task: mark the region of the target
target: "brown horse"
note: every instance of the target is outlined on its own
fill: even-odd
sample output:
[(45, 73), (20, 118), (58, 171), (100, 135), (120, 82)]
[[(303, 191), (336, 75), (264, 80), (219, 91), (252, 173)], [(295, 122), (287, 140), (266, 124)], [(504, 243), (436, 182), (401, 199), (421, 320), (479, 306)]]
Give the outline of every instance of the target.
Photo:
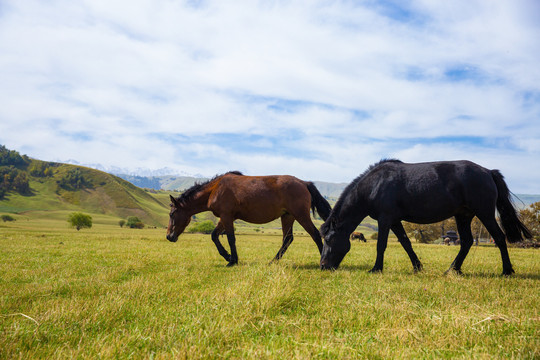
[[(245, 176), (238, 172), (229, 172), (201, 184), (194, 185), (177, 198), (170, 196), (171, 202), (170, 218), (166, 236), (169, 241), (176, 242), (180, 234), (184, 231), (193, 215), (205, 211), (212, 211), (220, 220), (211, 235), (219, 253), (228, 261), (228, 267), (238, 263), (233, 222), (237, 219), (252, 223), (261, 224), (269, 222), (281, 217), (283, 237), (283, 244), (273, 260), (279, 260), (283, 255), (293, 240), (292, 228), (295, 220), (306, 230), (315, 242), (320, 254), (323, 246), (320, 234), (310, 218), (310, 208), (317, 211), (323, 219), (327, 218), (331, 210), (329, 203), (323, 198), (313, 183), (300, 180), (292, 176)], [(231, 251), (230, 256), (219, 240), (219, 235), (224, 232), (227, 236)]]

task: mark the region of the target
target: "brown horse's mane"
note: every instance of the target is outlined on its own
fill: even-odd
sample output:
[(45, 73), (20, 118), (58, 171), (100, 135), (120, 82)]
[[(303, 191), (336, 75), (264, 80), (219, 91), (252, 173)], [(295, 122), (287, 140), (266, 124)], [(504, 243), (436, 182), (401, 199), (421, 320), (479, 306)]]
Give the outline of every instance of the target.
[(198, 193), (203, 189), (210, 183), (223, 176), (229, 174), (239, 175), (242, 176), (243, 174), (239, 171), (232, 171), (219, 175), (217, 175), (210, 179), (204, 182), (196, 183), (192, 186), (184, 191), (176, 200), (180, 203), (184, 204), (188, 202)]

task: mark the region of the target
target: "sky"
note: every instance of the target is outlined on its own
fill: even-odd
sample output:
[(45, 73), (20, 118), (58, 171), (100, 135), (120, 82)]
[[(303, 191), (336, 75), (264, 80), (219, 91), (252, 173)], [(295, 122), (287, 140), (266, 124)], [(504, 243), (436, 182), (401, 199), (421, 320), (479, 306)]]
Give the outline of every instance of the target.
[(171, 172), (209, 176), (237, 169), (248, 175), (289, 174), (307, 180), (349, 183), (370, 165), (384, 158), (396, 158), (406, 162), (468, 159), (490, 169), (500, 169), (514, 193), (540, 194), (540, 2), (535, 0), (294, 1), (100, 0), (0, 0), (0, 144), (34, 158), (50, 161), (74, 161), (130, 171), (169, 168)]

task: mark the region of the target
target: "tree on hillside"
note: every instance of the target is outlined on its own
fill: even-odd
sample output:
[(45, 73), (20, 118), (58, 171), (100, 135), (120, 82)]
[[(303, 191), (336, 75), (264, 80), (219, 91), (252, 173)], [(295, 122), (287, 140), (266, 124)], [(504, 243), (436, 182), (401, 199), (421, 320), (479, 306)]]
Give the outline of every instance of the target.
[(30, 194), (30, 188), (29, 184), (28, 179), (25, 172), (19, 170), (12, 165), (7, 166), (0, 166), (0, 199), (2, 199), (8, 191), (16, 191), (23, 195)]
[(54, 173), (52, 169), (49, 165), (48, 163), (40, 161), (33, 161), (29, 167), (28, 170), (31, 176), (40, 177), (45, 177), (52, 176)]
[(72, 168), (67, 171), (67, 173), (58, 181), (58, 185), (62, 188), (70, 191), (82, 189), (83, 187), (87, 187), (90, 185), (83, 175), (79, 168)]
[(30, 188), (28, 180), (28, 178), (25, 172), (19, 171), (18, 173), (13, 180), (13, 184), (12, 185), (15, 189), (15, 190), (21, 194), (30, 194)]
[(7, 149), (4, 145), (0, 145), (0, 166), (10, 166), (8, 165), (17, 166), (24, 166), (28, 164), (31, 160), (25, 155), (21, 156), (18, 152)]
[(72, 227), (75, 227), (78, 231), (82, 228), (91, 228), (92, 226), (92, 217), (89, 215), (79, 212), (74, 212), (68, 216), (68, 221)]

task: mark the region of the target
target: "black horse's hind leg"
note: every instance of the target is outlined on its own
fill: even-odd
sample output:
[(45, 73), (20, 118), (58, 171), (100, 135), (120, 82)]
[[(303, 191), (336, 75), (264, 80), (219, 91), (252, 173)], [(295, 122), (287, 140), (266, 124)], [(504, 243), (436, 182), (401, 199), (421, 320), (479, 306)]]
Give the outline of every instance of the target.
[(293, 240), (293, 224), (295, 220), (293, 216), (287, 213), (282, 216), (281, 217), (282, 228), (283, 236), (283, 240), (282, 245), (273, 260), (274, 261), (278, 261), (284, 254), (292, 242)]
[(407, 253), (412, 263), (414, 271), (417, 272), (422, 270), (423, 266), (413, 249), (410, 240), (407, 235), (400, 221), (399, 223), (392, 225), (391, 229), (397, 237), (399, 242)]
[(225, 260), (229, 262), (231, 260), (231, 256), (230, 255), (222, 245), (219, 239), (219, 235), (223, 232), (224, 228), (223, 223), (222, 225), (221, 220), (213, 231), (211, 235), (212, 240), (215, 244), (220, 255), (225, 258)]
[(377, 243), (377, 255), (375, 264), (373, 268), (368, 272), (383, 272), (384, 253), (386, 249), (387, 245), (388, 237), (390, 226), (383, 224), (379, 219), (379, 229)]
[(448, 271), (454, 271), (461, 275), (461, 267), (473, 243), (473, 236), (471, 230), (471, 225), (472, 217), (468, 216), (455, 216), (457, 226), (460, 239), (460, 250), (457, 256), (451, 265)]
[(488, 217), (484, 218), (479, 216), (479, 218), (482, 222), (490, 234), (493, 238), (500, 251), (503, 265), (503, 275), (512, 275), (514, 272), (513, 267), (510, 260), (506, 243), (506, 237), (503, 231), (502, 231), (494, 217)]

